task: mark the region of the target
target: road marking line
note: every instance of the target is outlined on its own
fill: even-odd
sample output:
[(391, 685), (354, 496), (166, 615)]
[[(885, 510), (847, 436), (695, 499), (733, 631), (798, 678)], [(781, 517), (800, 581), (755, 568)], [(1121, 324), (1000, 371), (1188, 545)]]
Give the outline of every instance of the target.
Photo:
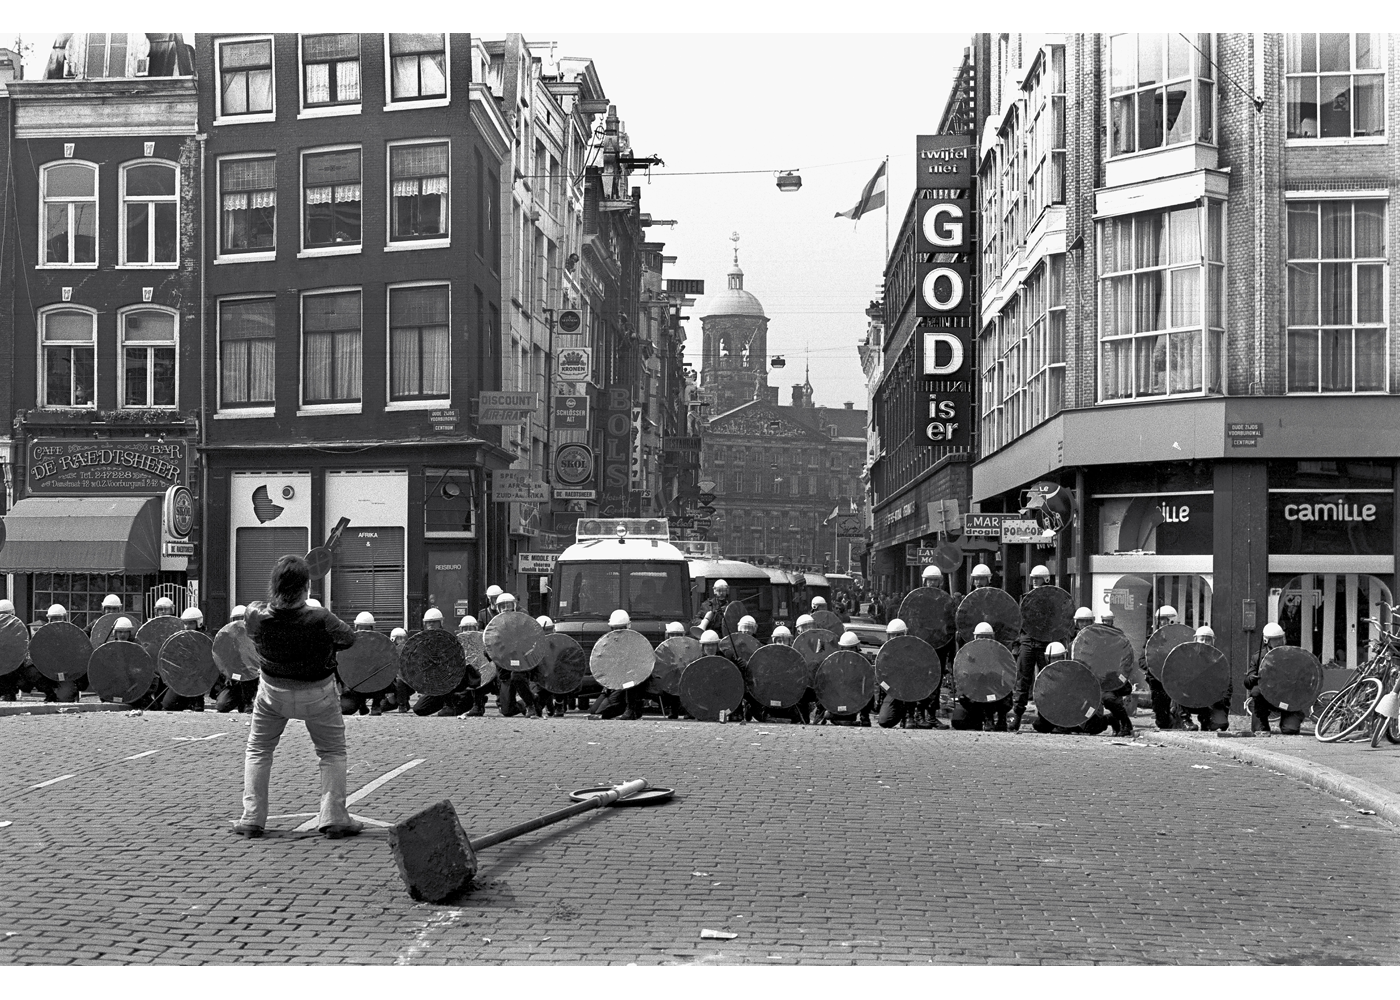
[[(400, 774), (424, 762), (427, 759), (421, 758), (412, 760), (375, 779), (346, 798), (347, 807), (366, 797), (388, 781)], [(306, 832), (317, 827), (317, 819), (313, 818), (297, 827), (295, 832)], [(368, 820), (364, 817), (357, 816), (353, 818), (380, 826), (392, 826), (393, 824), (375, 820)]]
[(31, 789), (37, 789), (47, 787), (76, 776), (75, 774), (67, 774), (39, 783), (30, 786)]
[(130, 761), (150, 756), (160, 752), (162, 748), (150, 750), (126, 757), (123, 759)]

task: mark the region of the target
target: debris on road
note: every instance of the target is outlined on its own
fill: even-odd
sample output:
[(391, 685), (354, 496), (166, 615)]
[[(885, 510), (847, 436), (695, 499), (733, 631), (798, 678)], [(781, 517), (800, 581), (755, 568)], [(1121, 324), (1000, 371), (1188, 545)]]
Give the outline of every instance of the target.
[(1376, 810), (1366, 809), (1357, 809), (1356, 812), (1363, 815), (1376, 815)]
[(706, 928), (703, 928), (700, 935), (701, 939), (731, 940), (738, 937), (737, 933), (728, 932)]
[(1211, 769), (1210, 765), (1193, 764), (1191, 765), (1192, 769)]

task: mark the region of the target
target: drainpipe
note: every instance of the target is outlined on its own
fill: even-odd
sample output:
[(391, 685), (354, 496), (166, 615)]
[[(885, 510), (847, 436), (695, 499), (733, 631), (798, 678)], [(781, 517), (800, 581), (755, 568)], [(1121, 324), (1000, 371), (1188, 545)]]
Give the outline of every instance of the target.
[(208, 557), (210, 536), (208, 514), (209, 503), (208, 499), (209, 483), (208, 456), (206, 451), (208, 414), (207, 397), (208, 379), (206, 361), (208, 354), (208, 321), (206, 251), (207, 247), (206, 190), (206, 151), (207, 133), (196, 133), (199, 144), (199, 188), (198, 207), (200, 256), (199, 261), (200, 355), (199, 363), (200, 381), (200, 405), (198, 425), (198, 437), (200, 448), (200, 543), (203, 550), (200, 554), (200, 604), (207, 607), (209, 590), (203, 585), (209, 580)]

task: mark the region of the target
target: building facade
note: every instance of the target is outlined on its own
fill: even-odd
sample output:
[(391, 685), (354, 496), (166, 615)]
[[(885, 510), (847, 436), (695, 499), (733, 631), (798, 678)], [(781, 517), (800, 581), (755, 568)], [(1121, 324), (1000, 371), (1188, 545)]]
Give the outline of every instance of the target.
[(501, 218), (497, 198), (514, 135), (482, 81), (490, 59), (466, 34), (245, 34), (196, 35), (204, 201), (205, 335), (210, 352), (203, 389), (210, 414), (203, 446), (208, 474), (204, 544), (209, 615), (262, 596), (275, 557), (325, 543), (343, 521), (330, 572), (315, 590), (343, 619), (371, 610), (381, 626), (416, 625), (430, 604), (454, 614), (479, 607), (488, 583), (506, 579), (508, 511), (491, 500), (492, 474), (515, 460), (495, 426), (477, 424), (479, 393), (502, 388), (503, 354)]
[(978, 345), (980, 426), (971, 496), (983, 511), (1017, 511), (1034, 482), (1058, 482), (1077, 498), (1077, 519), (1048, 546), (1006, 546), (1001, 554), (1014, 592), (1034, 563), (1045, 563), (1080, 603), (1110, 611), (1139, 646), (1155, 608), (1170, 603), (1188, 624), (1211, 624), (1236, 673), (1235, 698), (1265, 623), (1279, 621), (1290, 643), (1312, 650), (1327, 667), (1355, 667), (1365, 656), (1373, 618), (1395, 591), (1397, 376), (1394, 249), (1400, 230), (1393, 203), (1400, 177), (1400, 101), (1395, 82), (1395, 35), (1172, 33), (1046, 37), (988, 36), (987, 120), (979, 135), (981, 290)]

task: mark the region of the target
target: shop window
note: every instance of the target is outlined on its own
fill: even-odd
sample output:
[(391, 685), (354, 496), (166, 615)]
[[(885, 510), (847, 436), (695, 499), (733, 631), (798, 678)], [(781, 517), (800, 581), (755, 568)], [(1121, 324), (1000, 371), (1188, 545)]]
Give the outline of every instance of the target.
[(451, 394), (451, 355), (449, 287), (445, 285), (394, 287), (389, 288), (390, 400), (445, 399)]
[(41, 170), (41, 192), (42, 212), (40, 222), (41, 259), (46, 266), (95, 266), (97, 261), (97, 224), (98, 218), (97, 185), (98, 170), (97, 165), (71, 161), (45, 165)]
[(276, 221), (275, 156), (264, 157), (226, 159), (220, 161), (219, 170), (221, 210), (220, 219), (220, 254), (240, 254), (275, 250)]
[(174, 266), (178, 264), (178, 172), (175, 164), (156, 162), (142, 162), (125, 166), (121, 173), (121, 197), (123, 226), (120, 262), (128, 266)]
[(309, 529), (305, 527), (274, 527), (260, 526), (237, 528), (235, 534), (235, 570), (234, 603), (246, 605), (254, 601), (267, 601), (270, 574), (278, 559), (287, 553), (304, 554), (309, 550)]
[(1389, 621), (1388, 611), (1382, 606), (1391, 604), (1391, 592), (1380, 579), (1366, 574), (1320, 573), (1299, 575), (1292, 578), (1272, 577), (1269, 600), (1269, 619), (1283, 626), (1286, 644), (1305, 649), (1317, 656), (1325, 670), (1356, 669), (1369, 658), (1371, 641), (1379, 639), (1379, 631), (1366, 618)]
[(475, 470), (433, 468), (424, 469), (425, 486), (424, 509), (424, 533), (426, 537), (472, 537), (475, 533), (475, 519), (476, 483)]
[(1109, 118), (1112, 156), (1188, 143), (1214, 141), (1214, 70), (1212, 62), (1212, 36), (1207, 33), (1173, 33), (1114, 34), (1109, 41)]
[(404, 553), (405, 530), (402, 526), (367, 527), (359, 526), (347, 533), (334, 555), (330, 580), (331, 609), (344, 620), (353, 621), (358, 612), (367, 611), (374, 615), (378, 629), (398, 627), (404, 625), (405, 576)]
[(275, 102), (272, 67), (273, 40), (270, 36), (265, 38), (216, 42), (219, 83), (219, 118), (227, 118), (258, 115), (271, 115), (275, 113)]
[(148, 591), (162, 580), (183, 579), (183, 574), (115, 574), (93, 573), (36, 573), (31, 576), (32, 620), (43, 621), (48, 607), (55, 603), (63, 605), (71, 622), (86, 630), (103, 614), (102, 601), (107, 594), (116, 594), (121, 600), (123, 609), (145, 617), (145, 599)]
[(1288, 205), (1288, 392), (1384, 392), (1388, 385), (1386, 202), (1378, 200), (1289, 201)]
[(303, 154), (304, 214), (303, 248), (356, 248), (361, 242), (362, 208), (361, 149), (353, 148)]
[(326, 294), (304, 295), (302, 300), (303, 322), (303, 400), (304, 404), (351, 403), (360, 401), (362, 380), (361, 297), (358, 290)]
[(40, 313), (40, 333), (44, 375), (42, 407), (95, 407), (95, 338), (96, 314), (90, 311), (70, 308), (57, 308)]
[(1385, 114), (1384, 33), (1290, 33), (1286, 37), (1287, 139), (1343, 139), (1385, 135)]
[(123, 408), (176, 407), (177, 367), (177, 317), (174, 312), (154, 309), (130, 309), (122, 312), (119, 317), (121, 376), (120, 394)]
[(318, 107), (357, 105), (361, 100), (360, 36), (353, 33), (302, 35), (301, 42), (303, 81), (303, 107)]
[(226, 300), (219, 303), (218, 333), (220, 349), (220, 407), (271, 405), (274, 399), (275, 353), (275, 300), (271, 298)]
[(389, 91), (391, 104), (447, 97), (448, 87), (445, 35), (441, 33), (397, 33), (389, 35)]
[(1151, 633), (1157, 608), (1170, 604), (1177, 612), (1176, 620), (1193, 628), (1210, 624), (1213, 584), (1211, 575), (1193, 574), (1112, 574), (1096, 573), (1093, 577), (1093, 599), (1095, 612), (1111, 611), (1115, 617), (1115, 625), (1128, 636), (1137, 654), (1141, 656), (1146, 640)]
[(439, 239), (448, 235), (449, 145), (444, 142), (397, 145), (389, 147), (391, 242)]

